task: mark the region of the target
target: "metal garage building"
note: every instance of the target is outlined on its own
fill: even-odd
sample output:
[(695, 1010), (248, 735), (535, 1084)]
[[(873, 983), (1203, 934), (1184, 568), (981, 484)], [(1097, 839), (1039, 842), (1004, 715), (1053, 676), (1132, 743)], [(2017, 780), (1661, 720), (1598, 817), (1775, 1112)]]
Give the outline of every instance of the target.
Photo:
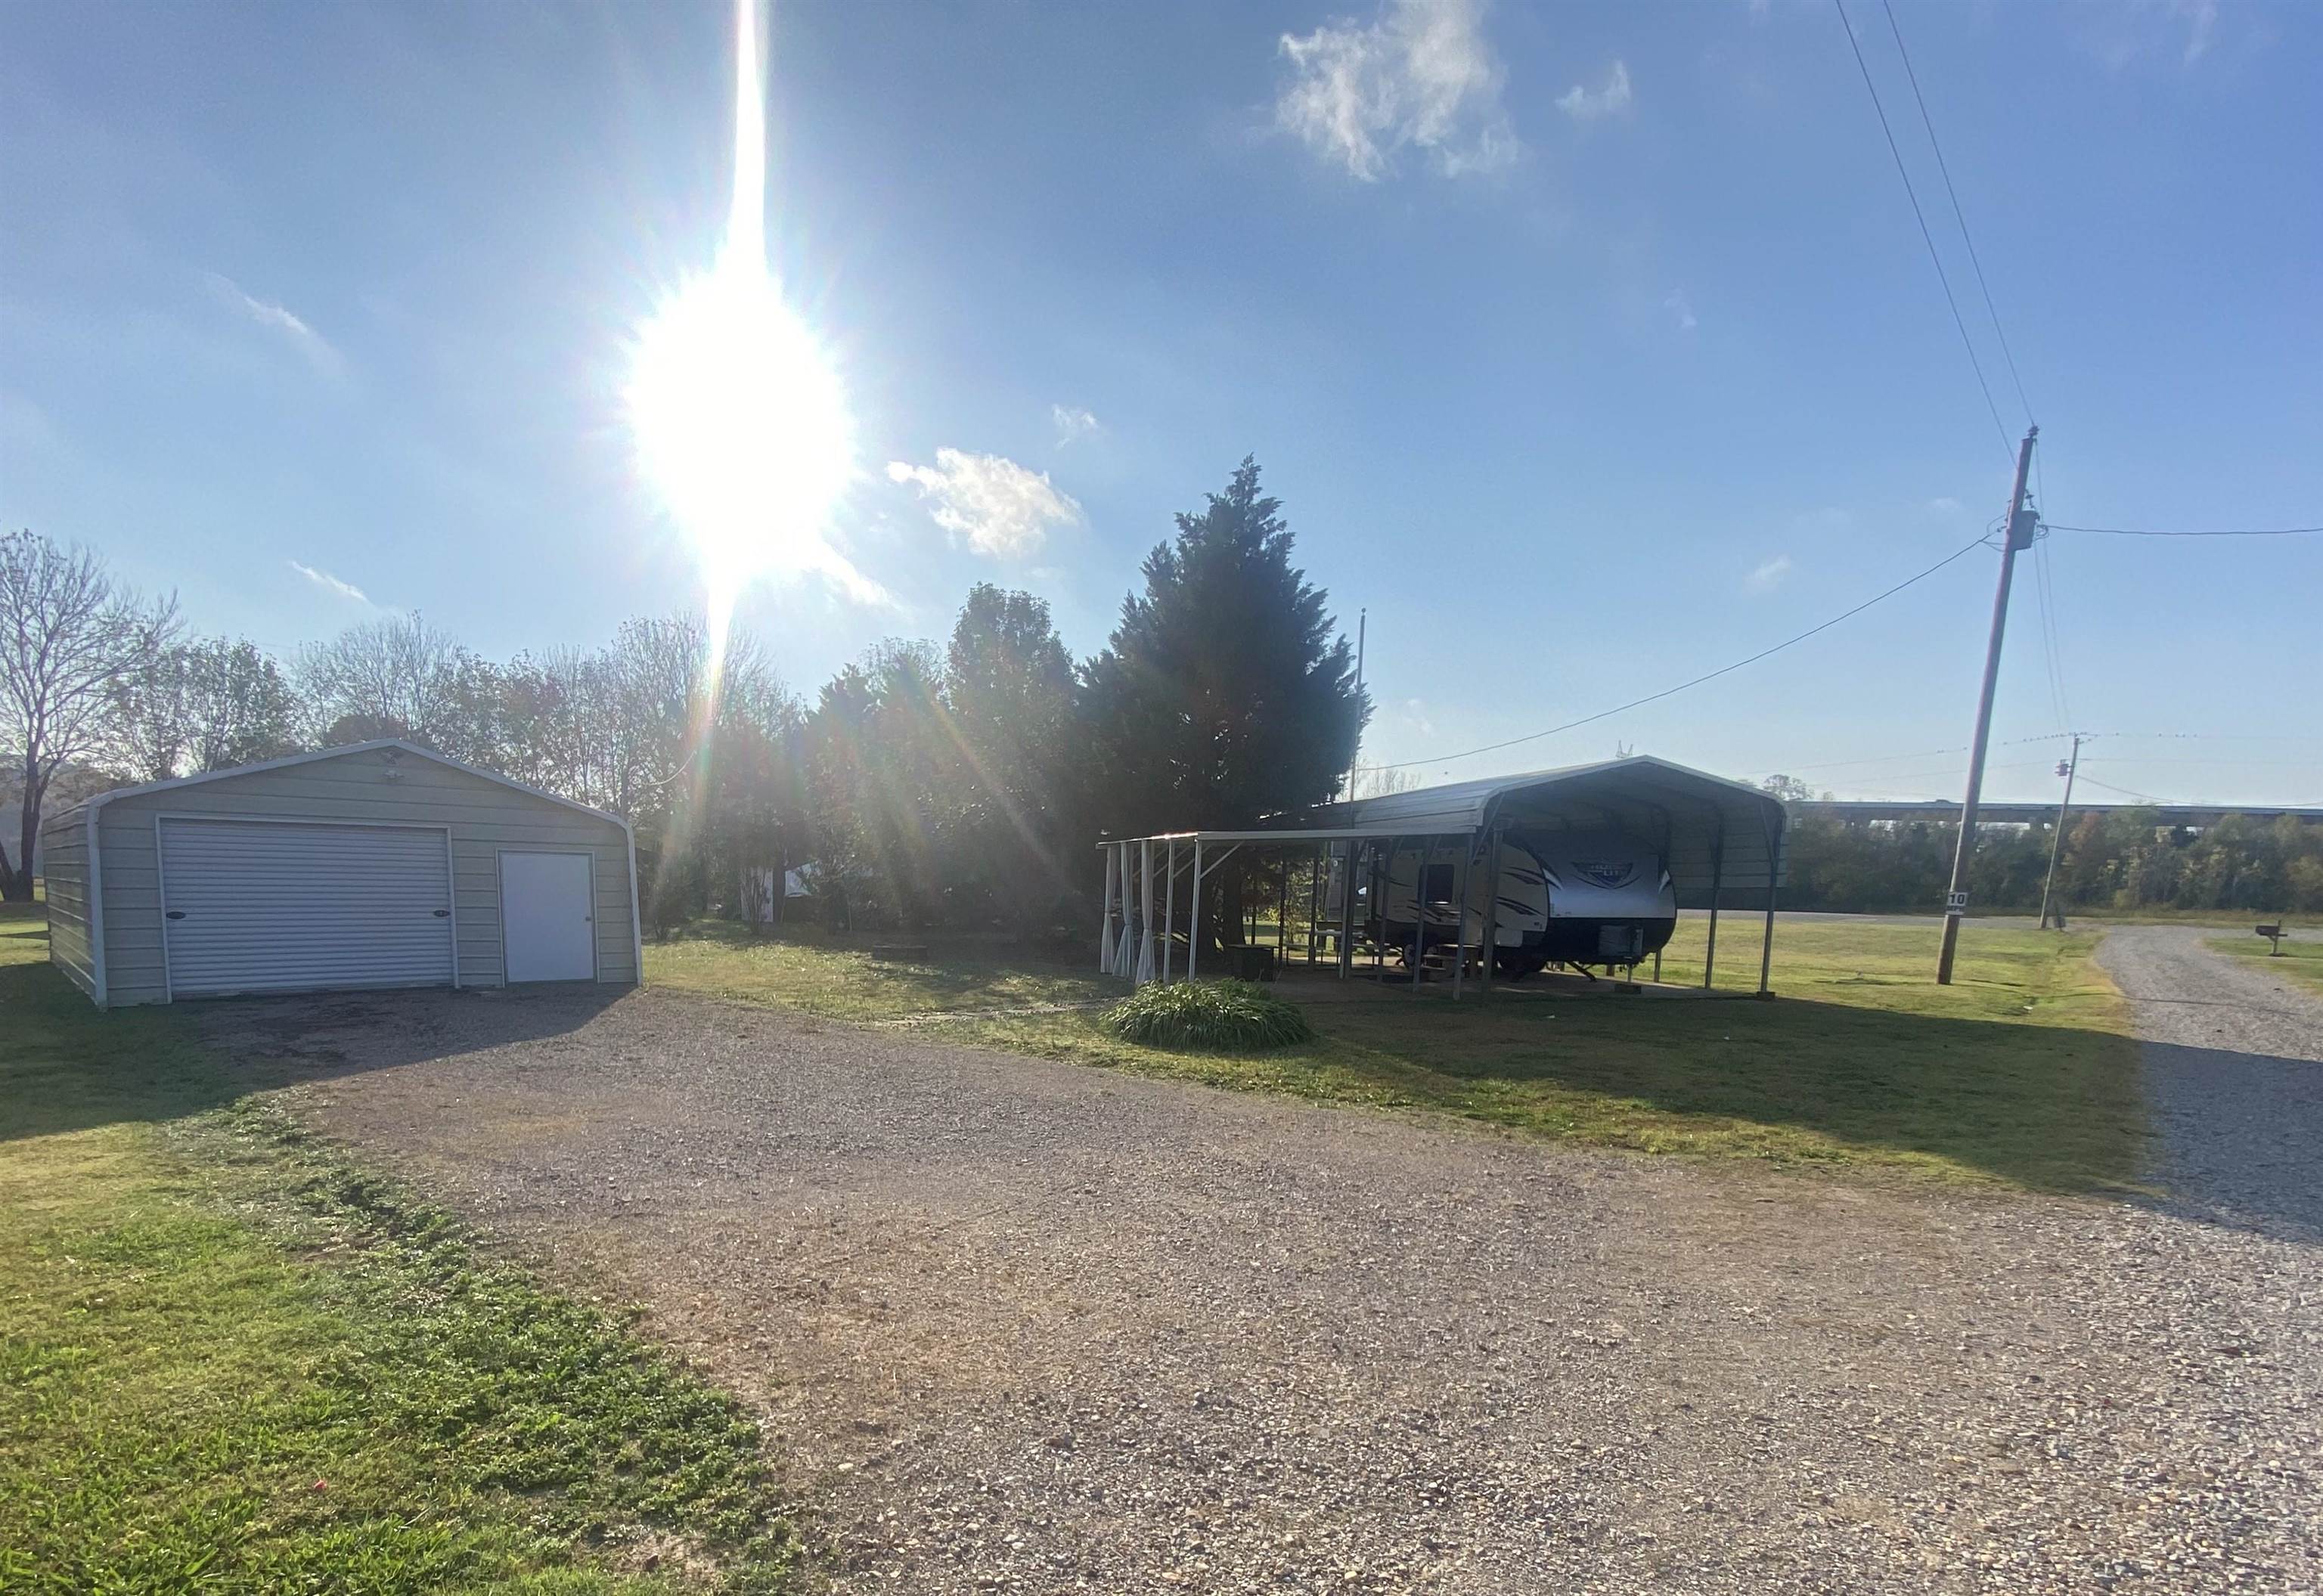
[(494, 986), (537, 980), (636, 984), (640, 968), (634, 840), (625, 821), (398, 740), (379, 740), (106, 793), (48, 819), (42, 827), (52, 961), (102, 1007), (236, 994), (411, 986)]

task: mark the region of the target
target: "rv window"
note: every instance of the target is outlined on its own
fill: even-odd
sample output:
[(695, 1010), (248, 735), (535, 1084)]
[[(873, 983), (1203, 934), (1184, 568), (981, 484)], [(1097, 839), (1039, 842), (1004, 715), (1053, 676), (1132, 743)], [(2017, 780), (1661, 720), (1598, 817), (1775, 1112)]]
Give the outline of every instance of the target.
[(1449, 901), (1454, 894), (1455, 869), (1451, 863), (1428, 865), (1426, 874), (1424, 901), (1431, 903)]

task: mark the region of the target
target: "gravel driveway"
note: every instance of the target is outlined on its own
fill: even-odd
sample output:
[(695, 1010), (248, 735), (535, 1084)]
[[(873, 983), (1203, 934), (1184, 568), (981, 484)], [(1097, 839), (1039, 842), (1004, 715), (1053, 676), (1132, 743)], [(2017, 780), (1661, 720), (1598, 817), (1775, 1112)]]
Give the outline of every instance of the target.
[(2116, 930), (2100, 944), (2100, 961), (2131, 1004), (2138, 1034), (2144, 1039), (2149, 1101), (2165, 1148), (2161, 1176), (2180, 1211), (2261, 1231), (2323, 1242), (2323, 1000), (2243, 961), (2220, 957), (2202, 945), (2219, 930), (2188, 927), (2138, 927)]
[[(2164, 1204), (1947, 1195), (1579, 1151), (1437, 1123), (1285, 1104), (641, 992), (614, 1002), (549, 991), (220, 1004), (208, 1022), (232, 1045), (330, 1066), (300, 1110), (566, 1270), (645, 1301), (652, 1325), (762, 1410), (840, 1550), (834, 1582), (848, 1591), (2193, 1591), (2323, 1589), (2323, 1259), (2291, 1194), (2239, 1180)], [(2220, 1114), (2307, 1112), (2309, 1128), (2264, 1143), (2284, 1178), (2314, 1184), (2313, 1090), (2287, 1084), (2212, 1093)], [(2169, 997), (2227, 991), (2216, 960), (2139, 934), (2120, 968)], [(2174, 1170), (2213, 1173), (2237, 1143), (2204, 1127), (2192, 1096), (2165, 1098)], [(2296, 1036), (2266, 1042), (2272, 1059), (2317, 1058), (2318, 1010), (2275, 996)], [(2238, 1066), (2213, 1036), (2199, 1066), (2214, 1086)]]

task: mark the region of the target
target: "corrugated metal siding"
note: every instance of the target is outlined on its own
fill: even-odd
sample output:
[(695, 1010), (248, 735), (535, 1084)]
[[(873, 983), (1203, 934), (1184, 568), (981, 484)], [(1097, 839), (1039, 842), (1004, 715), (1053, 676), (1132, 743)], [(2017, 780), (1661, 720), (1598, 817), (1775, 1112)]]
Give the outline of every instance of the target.
[(454, 977), (446, 836), (437, 830), (166, 818), (161, 823), (170, 986), (174, 995), (451, 984)]
[(78, 806), (43, 817), (41, 832), (49, 932), (49, 959), (85, 992), (95, 997), (95, 977), (89, 932), (88, 856), (85, 811)]
[(590, 851), (598, 898), (599, 978), (606, 983), (635, 983), (627, 835), (617, 823), (460, 770), (411, 757), (390, 762), (378, 751), (366, 751), (115, 800), (100, 810), (108, 986), (114, 1004), (164, 1001), (160, 875), (155, 850), (155, 817), (163, 813), (237, 814), (315, 821), (431, 822), (451, 826), (460, 982), (464, 986), (497, 986), (502, 982), (497, 853), (501, 847), (564, 847)]

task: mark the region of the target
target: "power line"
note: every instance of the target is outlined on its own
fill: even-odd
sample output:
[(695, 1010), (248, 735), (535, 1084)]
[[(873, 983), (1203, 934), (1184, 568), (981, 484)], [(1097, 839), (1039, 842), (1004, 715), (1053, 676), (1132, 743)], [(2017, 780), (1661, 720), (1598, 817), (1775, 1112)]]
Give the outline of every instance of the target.
[(2323, 526), (2314, 526), (2259, 529), (2167, 530), (2096, 527), (2061, 525), (2043, 521), (2041, 526), (2046, 530), (2106, 536), (2149, 537), (2279, 537), (2323, 534)]
[(2065, 680), (2055, 582), (2048, 555), (2047, 542), (2044, 538), (2034, 546), (2034, 564), (2044, 655), (2057, 721), (2061, 729), (2070, 725), (2072, 719)]
[[(2233, 734), (2208, 732), (2126, 733), (2117, 731), (2104, 733), (2085, 732), (2079, 734), (2085, 744), (2103, 740), (2203, 740), (2289, 744), (2300, 747), (2323, 746), (2323, 737), (2270, 734)], [(1781, 773), (1787, 774), (1904, 762), (1968, 752), (1967, 745), (1815, 763), (1783, 765)], [(2060, 732), (1997, 740), (1996, 747), (2017, 747), (2068, 740), (2074, 733)], [(2085, 759), (2084, 763), (2116, 762), (2103, 758)], [(2244, 763), (2238, 760), (2202, 761), (2202, 763)], [(2175, 763), (2166, 760), (2138, 760), (2142, 763)], [(1907, 778), (1883, 777), (1860, 780)]]
[(2256, 761), (2228, 757), (2205, 758), (2156, 758), (2133, 755), (2084, 762), (2097, 764), (2126, 763), (2144, 766), (2162, 764), (2212, 767), (2226, 766), (2245, 769), (2323, 770), (2323, 764), (2313, 761)]
[(1818, 625), (1742, 659), (1668, 688), (1558, 726), (1455, 754), (1368, 767), (1377, 769), (1398, 769), (1445, 764), (1556, 735), (1671, 696), (1742, 668), (1811, 638), (1935, 573), (1986, 543), (1982, 535), (1941, 560), (1869, 599)]
[(1900, 762), (1968, 751), (1965, 745), (1947, 748), (1812, 764), (1786, 766), (1780, 774), (1791, 774), (1802, 771), (1839, 768), (1865, 765)]
[[(1807, 764), (1793, 764), (1784, 766), (1782, 775), (1809, 770), (1832, 769), (1864, 765), (1892, 763), (1968, 752), (1968, 746), (1962, 745), (1936, 749)], [(1997, 746), (2019, 746), (2035, 743), (2065, 740), (2072, 735), (2067, 731), (2003, 740)], [(2086, 740), (2096, 734), (2082, 734)]]
[(2087, 784), (2095, 786), (2152, 804), (2161, 804), (2166, 802), (2150, 794), (2124, 788), (2099, 781), (2093, 777), (2084, 776), (2082, 780)]
[(2007, 429), (2001, 419), (1945, 271), (1859, 45), (1845, 13), (1843, 0), (1833, 0), (1889, 149), (1953, 317), (2005, 452), (2015, 454)]
[[(1942, 778), (1956, 779), (1964, 774), (1964, 767), (1953, 767), (1852, 779), (1842, 784), (1852, 787), (1870, 787)], [(1988, 764), (1987, 773), (2001, 771), (2045, 770), (2051, 768), (2048, 761)]]
[(2306, 745), (2323, 744), (2323, 737), (2275, 734), (2231, 734), (2209, 732), (2125, 733), (2117, 732), (2089, 735), (2124, 740), (2227, 740)]
[(1969, 228), (1905, 46), (1890, 0), (1881, 0), (1917, 105), (1988, 313), (2014, 385), (2029, 422), (2036, 419), (2021, 380)]

